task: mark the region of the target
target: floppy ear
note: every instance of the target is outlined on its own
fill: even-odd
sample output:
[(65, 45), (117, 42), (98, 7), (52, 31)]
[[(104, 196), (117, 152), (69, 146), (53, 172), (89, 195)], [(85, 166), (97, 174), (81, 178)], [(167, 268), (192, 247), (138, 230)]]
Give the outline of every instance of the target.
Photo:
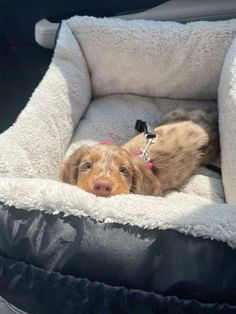
[(160, 182), (157, 177), (153, 173), (147, 166), (144, 161), (138, 158), (139, 157), (134, 157), (135, 159), (133, 166), (134, 164), (134, 172), (132, 180), (132, 187), (131, 191), (135, 194), (148, 195), (158, 196), (161, 195), (161, 191)]
[(62, 165), (60, 172), (59, 177), (61, 181), (69, 184), (76, 185), (78, 178), (78, 167), (82, 159), (88, 152), (88, 148), (87, 146), (85, 147), (83, 146), (74, 151), (70, 156), (66, 158)]

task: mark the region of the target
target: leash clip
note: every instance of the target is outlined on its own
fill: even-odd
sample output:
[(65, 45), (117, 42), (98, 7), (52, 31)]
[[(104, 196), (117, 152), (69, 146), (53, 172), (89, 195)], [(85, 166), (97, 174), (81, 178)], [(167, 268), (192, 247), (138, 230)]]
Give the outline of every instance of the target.
[(141, 151), (140, 157), (147, 162), (151, 159), (150, 158), (148, 152), (149, 146), (155, 143), (157, 139), (157, 136), (150, 138), (148, 138), (147, 134), (145, 135), (146, 141), (146, 145)]
[(146, 122), (141, 120), (137, 120), (135, 125), (135, 129), (139, 132), (141, 133), (144, 132), (145, 137), (146, 141), (146, 145), (141, 151), (140, 155), (139, 155), (144, 161), (149, 162), (150, 160), (150, 158), (148, 152), (149, 146), (155, 143), (157, 139), (158, 136), (153, 128), (150, 127)]
[(141, 120), (137, 120), (135, 125), (135, 129), (140, 133), (144, 132), (146, 137), (146, 138), (150, 139), (151, 138), (155, 138), (156, 136), (155, 130), (149, 126), (146, 122)]

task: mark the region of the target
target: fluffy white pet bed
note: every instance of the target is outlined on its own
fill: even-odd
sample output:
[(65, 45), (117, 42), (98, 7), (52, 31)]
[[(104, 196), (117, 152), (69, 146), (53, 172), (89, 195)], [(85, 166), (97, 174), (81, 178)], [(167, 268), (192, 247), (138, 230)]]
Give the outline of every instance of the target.
[[(137, 21), (125, 21), (117, 19), (98, 19), (90, 17), (75, 17), (62, 23), (53, 59), (47, 73), (13, 126), (0, 135), (0, 201), (9, 205), (28, 210), (38, 209), (55, 214), (62, 210), (66, 215), (82, 215), (106, 222), (127, 223), (145, 228), (174, 229), (183, 233), (224, 241), (232, 247), (236, 247), (236, 204), (236, 165), (234, 161), (236, 153), (236, 60), (236, 20), (217, 22), (196, 22), (183, 25), (171, 22)], [(203, 168), (198, 171), (180, 191), (174, 191), (162, 197), (151, 197), (136, 195), (122, 195), (109, 198), (100, 198), (72, 186), (58, 182), (58, 170), (65, 155), (82, 143), (91, 141), (110, 140), (114, 143), (121, 144), (135, 135), (134, 126), (136, 119), (143, 119), (155, 126), (161, 114), (175, 108), (183, 107), (192, 108), (213, 108), (217, 111), (217, 99), (218, 103), (222, 163), (223, 185), (220, 175)]]

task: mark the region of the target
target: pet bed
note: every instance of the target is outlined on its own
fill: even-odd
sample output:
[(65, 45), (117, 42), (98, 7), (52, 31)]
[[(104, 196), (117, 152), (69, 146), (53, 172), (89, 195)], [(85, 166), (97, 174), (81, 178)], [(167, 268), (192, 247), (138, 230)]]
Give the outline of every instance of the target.
[[(212, 22), (194, 22), (183, 25), (175, 22), (125, 21), (118, 19), (98, 19), (91, 17), (74, 17), (61, 24), (53, 59), (47, 73), (13, 126), (0, 135), (0, 254), (0, 293), (7, 301), (30, 313), (138, 313), (230, 313), (236, 311), (235, 267), (236, 255), (236, 169), (235, 163), (236, 109), (235, 81), (236, 71), (236, 20)], [(120, 195), (109, 198), (100, 198), (58, 180), (58, 172), (63, 158), (81, 144), (108, 140), (119, 145), (135, 135), (134, 126), (136, 119), (146, 120), (153, 126), (157, 125), (160, 115), (176, 108), (198, 108), (218, 110), (221, 147), (222, 179), (219, 173), (201, 167), (180, 190), (170, 192), (162, 197), (134, 195)]]

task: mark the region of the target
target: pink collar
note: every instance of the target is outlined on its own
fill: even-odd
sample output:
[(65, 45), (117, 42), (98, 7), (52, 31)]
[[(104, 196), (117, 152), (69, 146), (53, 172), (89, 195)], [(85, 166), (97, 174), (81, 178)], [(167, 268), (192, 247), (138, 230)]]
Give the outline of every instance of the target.
[[(149, 160), (145, 162), (147, 163), (146, 164), (149, 169), (154, 170), (156, 168), (153, 162)], [(142, 153), (139, 151), (138, 151), (134, 153), (134, 157), (135, 156), (142, 158), (141, 155), (142, 157)], [(145, 161), (144, 158), (143, 160)]]
[(102, 140), (104, 141), (100, 141), (100, 144), (112, 145), (112, 142), (108, 140)]

